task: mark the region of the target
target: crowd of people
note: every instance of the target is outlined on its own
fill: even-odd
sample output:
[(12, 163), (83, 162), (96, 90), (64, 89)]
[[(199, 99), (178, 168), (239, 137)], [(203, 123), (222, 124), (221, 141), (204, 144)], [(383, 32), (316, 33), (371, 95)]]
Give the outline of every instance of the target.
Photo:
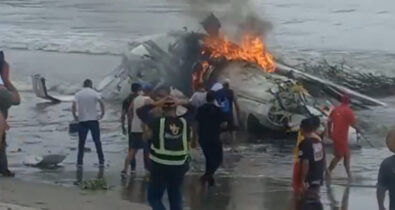
[[(131, 93), (122, 103), (121, 125), (123, 134), (129, 136), (129, 149), (120, 175), (124, 178), (136, 170), (136, 153), (142, 148), (144, 155), (144, 167), (149, 174), (147, 198), (153, 210), (164, 210), (166, 206), (162, 202), (163, 194), (167, 192), (171, 210), (179, 210), (183, 208), (182, 187), (184, 177), (189, 168), (190, 148), (201, 147), (206, 161), (205, 171), (199, 180), (203, 186), (213, 187), (216, 183), (214, 176), (223, 161), (223, 143), (220, 137), (224, 131), (231, 136), (231, 146), (233, 151), (237, 152), (235, 132), (240, 122), (240, 109), (236, 95), (230, 87), (230, 80), (223, 80), (213, 86), (210, 90), (206, 90), (203, 84), (198, 85), (196, 91), (190, 99), (173, 95), (170, 88), (165, 86), (154, 87), (149, 84), (132, 83), (131, 88)], [(318, 129), (322, 123), (318, 117), (313, 116), (303, 120), (300, 125), (300, 130), (295, 151), (295, 160), (292, 185), (294, 192), (294, 201), (296, 209), (309, 210), (316, 210), (323, 209), (320, 199), (320, 189), (325, 181), (330, 182), (331, 173), (342, 159), (350, 182), (353, 180), (350, 167), (351, 156), (348, 141), (349, 127), (358, 129), (355, 116), (350, 106), (351, 100), (344, 94), (341, 104), (333, 109), (328, 118), (327, 130), (321, 133)], [(88, 79), (83, 82), (83, 88), (75, 96), (75, 100), (72, 105), (72, 113), (75, 120), (79, 122), (79, 140), (77, 156), (77, 168), (83, 168), (84, 147), (89, 130), (95, 144), (100, 167), (104, 167), (105, 159), (100, 138), (100, 128), (99, 121), (105, 116), (105, 106), (100, 94), (94, 90), (92, 81)], [(0, 173), (4, 176), (15, 176), (13, 172), (8, 169), (6, 151), (6, 133), (9, 128), (7, 123), (8, 109), (13, 105), (18, 105), (21, 100), (18, 92), (10, 80), (10, 68), (1, 51), (0, 56)], [(395, 210), (395, 155), (383, 161), (380, 167), (377, 189), (377, 198), (380, 210), (385, 210), (384, 201), (386, 190), (390, 191), (390, 210)], [(326, 164), (326, 156), (322, 138), (326, 131), (334, 144), (334, 157), (328, 168)], [(395, 153), (395, 129), (387, 135), (387, 145), (391, 151)]]
[[(121, 175), (123, 179), (136, 170), (136, 153), (142, 148), (144, 155), (144, 167), (149, 175), (148, 200), (153, 209), (158, 210), (165, 209), (162, 201), (163, 193), (167, 191), (171, 210), (182, 209), (182, 185), (185, 174), (189, 168), (189, 155), (190, 147), (196, 147), (199, 143), (206, 159), (206, 170), (200, 179), (203, 186), (215, 186), (214, 174), (221, 165), (223, 157), (223, 147), (220, 138), (221, 132), (227, 132), (231, 137), (233, 150), (236, 151), (235, 132), (239, 114), (239, 106), (235, 95), (230, 87), (228, 79), (216, 85), (216, 89), (208, 91), (201, 84), (191, 98), (181, 98), (171, 93), (170, 87), (162, 86), (154, 88), (149, 84), (132, 83), (131, 88), (131, 93), (122, 103), (121, 125), (123, 133), (129, 137), (129, 148)], [(72, 109), (75, 120), (79, 122), (79, 141), (77, 166), (82, 168), (84, 147), (88, 131), (90, 131), (95, 144), (100, 166), (104, 166), (104, 159), (100, 139), (99, 120), (104, 116), (105, 108), (99, 93), (92, 89), (92, 80), (84, 80), (83, 89), (76, 94)], [(99, 116), (96, 109), (100, 104), (101, 109)], [(236, 117), (233, 113), (233, 106), (236, 110)]]

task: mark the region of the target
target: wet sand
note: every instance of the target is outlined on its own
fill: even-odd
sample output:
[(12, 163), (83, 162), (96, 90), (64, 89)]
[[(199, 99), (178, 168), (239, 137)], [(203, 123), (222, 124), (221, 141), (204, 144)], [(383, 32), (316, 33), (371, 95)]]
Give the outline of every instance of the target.
[[(18, 181), (11, 179), (5, 179), (0, 181), (0, 194), (1, 192), (0, 202), (19, 205), (20, 206), (37, 209), (65, 210), (74, 209), (94, 210), (125, 209), (148, 210), (148, 206), (141, 204), (137, 204), (124, 201), (117, 194), (117, 192), (111, 191), (90, 193), (73, 188), (69, 188), (52, 185), (36, 184)], [(19, 208), (11, 208), (16, 210)], [(34, 210), (32, 209), (25, 209), (28, 210)]]
[[(45, 52), (12, 50), (7, 52), (13, 71), (12, 77), (22, 91), (23, 103), (19, 106), (11, 109), (9, 122), (11, 126), (8, 136), (10, 167), (17, 172), (16, 180), (21, 180), (29, 186), (40, 189), (43, 184), (62, 186), (78, 195), (80, 190), (73, 184), (82, 173), (77, 173), (75, 166), (77, 141), (77, 135), (68, 133), (68, 124), (72, 120), (70, 103), (52, 104), (37, 98), (30, 90), (31, 83), (29, 76), (34, 72), (46, 76), (50, 91), (53, 95), (62, 94), (71, 94), (78, 90), (83, 79), (90, 77), (96, 82), (120, 62), (120, 58), (115, 56), (53, 53)], [(198, 177), (203, 173), (204, 163), (201, 155), (195, 155), (191, 165), (191, 169), (187, 176), (184, 189), (186, 209), (201, 210), (214, 210), (221, 209), (234, 210), (242, 209), (255, 210), (290, 209), (292, 158), (293, 141), (277, 140), (257, 145), (241, 144), (240, 154), (225, 153), (224, 163), (217, 176), (218, 185), (214, 188), (208, 190), (200, 187), (198, 183)], [(100, 176), (104, 177), (112, 188), (109, 193), (115, 200), (119, 198), (134, 203), (146, 203), (146, 186), (142, 164), (141, 151), (138, 155), (138, 167), (137, 174), (132, 176), (129, 180), (122, 182), (120, 175), (123, 159), (127, 152), (127, 138), (122, 135), (119, 121), (121, 102), (109, 101), (107, 105), (107, 113), (101, 124), (103, 146), (106, 158), (106, 168), (102, 173), (97, 166), (97, 158), (93, 142), (88, 136), (87, 146), (92, 151), (85, 153), (85, 162), (83, 174), (83, 180), (90, 180)], [(376, 209), (375, 192), (374, 186), (376, 182), (377, 172), (381, 160), (391, 154), (383, 147), (374, 148), (365, 147), (361, 150), (353, 151), (352, 167), (356, 180), (355, 185), (359, 185), (350, 189), (348, 210), (371, 209)], [(23, 164), (27, 156), (32, 155), (39, 156), (50, 153), (61, 153), (68, 153), (67, 158), (60, 167), (47, 169), (28, 167)], [(335, 198), (340, 202), (344, 194), (345, 174), (342, 167), (338, 167), (333, 175), (334, 180), (333, 190)], [(368, 120), (376, 122), (389, 122), (392, 109), (374, 113), (384, 113), (385, 120), (371, 114), (361, 113), (362, 116), (368, 116)], [(373, 138), (375, 145), (382, 146), (383, 138), (375, 133), (369, 133)], [(322, 197), (326, 209), (330, 209), (329, 201), (324, 187)], [(9, 181), (0, 177), (0, 183), (10, 184), (15, 181)], [(328, 151), (328, 160), (332, 158), (331, 151)], [(16, 198), (24, 200), (16, 194)], [(385, 133), (385, 128), (380, 133)], [(22, 182), (16, 181), (17, 185)]]

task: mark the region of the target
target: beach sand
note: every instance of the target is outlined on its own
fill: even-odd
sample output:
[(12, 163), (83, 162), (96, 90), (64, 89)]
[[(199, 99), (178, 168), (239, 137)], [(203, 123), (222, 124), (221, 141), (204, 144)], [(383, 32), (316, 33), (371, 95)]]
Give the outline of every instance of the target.
[(131, 209), (138, 210), (149, 210), (148, 206), (142, 204), (138, 204), (122, 200), (117, 191), (102, 191), (92, 192), (79, 190), (78, 188), (68, 187), (63, 187), (55, 185), (39, 184), (21, 181), (14, 179), (1, 179), (0, 184), (0, 210), (4, 209), (21, 210), (45, 209), (56, 210), (82, 209), (87, 210)]

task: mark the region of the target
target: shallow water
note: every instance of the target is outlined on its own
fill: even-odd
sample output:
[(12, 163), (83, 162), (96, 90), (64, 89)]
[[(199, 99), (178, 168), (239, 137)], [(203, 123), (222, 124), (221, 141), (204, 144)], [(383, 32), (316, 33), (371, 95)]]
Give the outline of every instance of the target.
[[(65, 103), (53, 105), (35, 97), (31, 91), (30, 74), (41, 73), (47, 78), (50, 91), (54, 94), (71, 94), (78, 90), (83, 79), (92, 78), (96, 83), (121, 62), (119, 56), (88, 54), (120, 54), (129, 42), (144, 35), (150, 35), (197, 24), (195, 13), (188, 4), (180, 0), (165, 1), (161, 0), (138, 1), (116, 0), (110, 1), (96, 0), (53, 0), (49, 1), (35, 0), (2, 0), (0, 4), (0, 47), (19, 50), (7, 50), (6, 55), (12, 66), (12, 77), (22, 92), (23, 102), (20, 106), (12, 108), (9, 121), (12, 127), (8, 135), (10, 164), (20, 179), (72, 186), (77, 177), (75, 164), (77, 136), (68, 134), (68, 125), (71, 120), (71, 104)], [(393, 75), (395, 46), (393, 40), (395, 29), (393, 21), (395, 5), (391, 0), (376, 1), (364, 0), (319, 2), (303, 0), (289, 1), (263, 1), (254, 0), (251, 6), (257, 13), (274, 24), (273, 30), (269, 33), (268, 42), (270, 49), (278, 56), (291, 63), (299, 62), (303, 59), (326, 59), (337, 62), (343, 59), (364, 71), (377, 72)], [(208, 191), (199, 187), (197, 179), (202, 172), (202, 159), (195, 160), (185, 183), (185, 206), (189, 209), (252, 209), (286, 209), (290, 207), (292, 152), (292, 143), (284, 141), (261, 145), (244, 145), (240, 156), (226, 153), (224, 164), (218, 175), (218, 186)], [(357, 187), (350, 188), (348, 210), (376, 209), (374, 187), (380, 161), (391, 154), (384, 147), (385, 132), (393, 123), (395, 98), (390, 97), (383, 99), (390, 106), (363, 111), (358, 113), (370, 141), (374, 144), (374, 149), (365, 144), (362, 150), (353, 151), (352, 165)], [(119, 122), (120, 106), (117, 102), (109, 102), (107, 115), (101, 123), (103, 145), (107, 162), (104, 176), (123, 198), (135, 202), (145, 202), (144, 172), (140, 163), (138, 173), (129, 184), (122, 183), (119, 174), (127, 148), (127, 138), (122, 135)], [(40, 155), (65, 151), (69, 154), (61, 167), (53, 169), (41, 169), (23, 166), (26, 155)], [(97, 159), (92, 141), (88, 140), (87, 146), (93, 150), (85, 155), (84, 179), (95, 179), (98, 175)], [(345, 173), (340, 166), (334, 173), (333, 190), (337, 201), (341, 200), (344, 194)], [(330, 209), (326, 191), (323, 187), (323, 200), (325, 208)]]

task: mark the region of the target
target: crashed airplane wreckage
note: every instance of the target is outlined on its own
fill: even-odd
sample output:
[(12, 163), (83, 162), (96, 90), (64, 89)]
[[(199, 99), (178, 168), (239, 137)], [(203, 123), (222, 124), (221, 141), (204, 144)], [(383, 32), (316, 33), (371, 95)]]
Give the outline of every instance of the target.
[[(146, 82), (157, 86), (168, 85), (183, 92), (187, 97), (191, 95), (196, 84), (203, 83), (208, 90), (217, 82), (226, 78), (231, 80), (231, 87), (237, 94), (242, 114), (240, 124), (250, 132), (263, 131), (273, 131), (281, 133), (298, 130), (298, 125), (303, 118), (314, 115), (322, 117), (322, 122), (326, 121), (330, 107), (345, 93), (349, 95), (354, 106), (360, 108), (367, 108), (371, 106), (384, 106), (385, 104), (377, 100), (330, 81), (325, 80), (275, 61), (273, 56), (268, 52), (261, 37), (249, 35), (243, 37), (239, 45), (219, 35), (220, 22), (211, 14), (202, 24), (208, 33), (198, 33), (186, 31), (177, 31), (146, 38), (130, 44), (129, 51), (124, 54), (122, 63), (98, 85), (98, 89), (102, 94), (104, 98), (121, 99), (129, 94), (131, 82)], [(35, 89), (36, 96), (48, 99), (54, 98), (48, 95), (45, 88)], [(350, 130), (350, 141), (356, 142), (356, 130)], [(34, 75), (32, 84), (39, 83), (43, 78), (39, 75)]]

